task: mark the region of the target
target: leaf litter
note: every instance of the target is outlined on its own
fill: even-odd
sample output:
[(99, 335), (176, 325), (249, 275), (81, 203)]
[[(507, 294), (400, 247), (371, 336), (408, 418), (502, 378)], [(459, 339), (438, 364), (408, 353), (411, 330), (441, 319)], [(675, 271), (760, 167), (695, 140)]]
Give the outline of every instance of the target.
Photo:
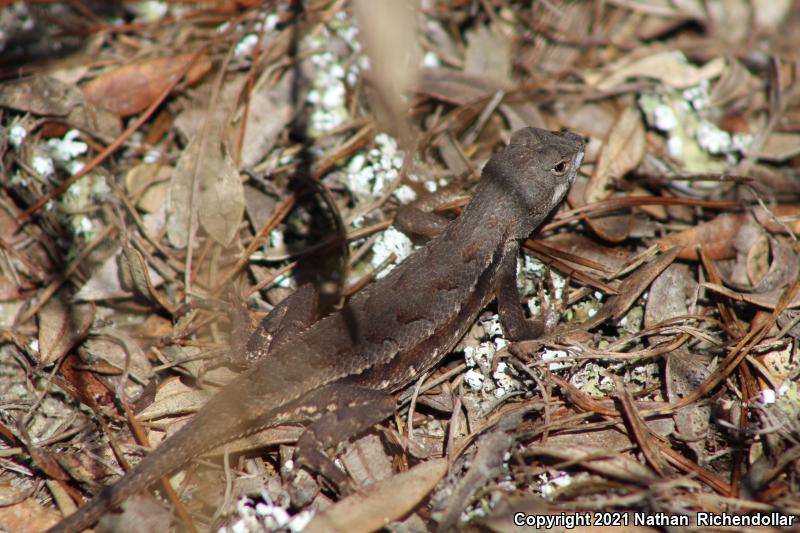
[[(399, 261), (413, 247), (390, 226), (397, 207), (445, 186), (469, 192), (487, 158), (521, 125), (574, 130), (587, 138), (587, 159), (567, 202), (525, 248), (520, 280), (527, 309), (559, 308), (561, 319), (554, 332), (536, 342), (508, 344), (490, 308), (439, 368), (399, 397), (399, 414), (345, 449), (341, 463), (367, 491), (344, 498), (306, 473), (293, 473), (291, 459), (298, 428), (274, 428), (237, 441), (207, 456), (174, 482), (195, 494), (185, 502), (195, 527), (258, 531), (339, 529), (413, 531), (480, 528), (508, 532), (514, 511), (551, 518), (608, 510), (650, 529), (703, 511), (784, 516), (800, 514), (797, 458), (800, 451), (798, 193), (797, 8), (791, 2), (608, 2), (359, 2), (316, 0), (311, 2), (131, 3), (17, 3), (0, 14), (8, 51), (0, 62), (0, 155), (4, 169), (0, 194), (1, 433), (8, 456), (3, 479), (20, 491), (0, 517), (5, 530), (41, 529), (116, 475), (142, 454), (130, 412), (136, 412), (149, 442), (158, 442), (236, 373), (225, 354), (238, 332), (231, 309), (246, 303), (248, 320), (258, 320), (303, 282), (318, 284), (328, 309)], [(126, 505), (119, 528), (151, 513), (146, 502)]]

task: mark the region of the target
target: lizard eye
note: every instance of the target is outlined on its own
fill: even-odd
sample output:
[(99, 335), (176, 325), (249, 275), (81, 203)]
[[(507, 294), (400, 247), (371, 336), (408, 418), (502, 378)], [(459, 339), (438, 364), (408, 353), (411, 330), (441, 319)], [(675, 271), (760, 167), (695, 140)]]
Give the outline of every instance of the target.
[(552, 168), (552, 172), (557, 175), (563, 175), (566, 171), (568, 167), (568, 162), (564, 160), (563, 160), (558, 163)]

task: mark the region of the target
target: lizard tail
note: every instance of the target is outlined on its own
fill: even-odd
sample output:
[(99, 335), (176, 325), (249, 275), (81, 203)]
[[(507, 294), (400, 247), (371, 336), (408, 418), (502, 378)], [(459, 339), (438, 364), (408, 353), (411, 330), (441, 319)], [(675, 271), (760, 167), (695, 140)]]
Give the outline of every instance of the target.
[[(167, 475), (186, 464), (193, 458), (213, 447), (214, 436), (204, 432), (198, 435), (198, 429), (204, 427), (189, 423), (149, 454), (115, 484), (105, 488), (85, 505), (48, 530), (48, 533), (78, 533), (93, 525), (106, 513), (118, 505), (126, 498), (133, 494), (144, 491), (152, 485), (161, 477)], [(202, 412), (195, 416), (201, 416)]]

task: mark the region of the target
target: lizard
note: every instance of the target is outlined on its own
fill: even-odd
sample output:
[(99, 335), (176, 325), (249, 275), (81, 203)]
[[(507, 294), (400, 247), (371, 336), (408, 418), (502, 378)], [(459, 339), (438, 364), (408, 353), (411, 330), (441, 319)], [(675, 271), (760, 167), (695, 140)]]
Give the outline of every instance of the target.
[(526, 127), (512, 134), (510, 142), (486, 163), (474, 195), (461, 214), (391, 272), (353, 295), (342, 307), (283, 341), (266, 355), (264, 344), (272, 335), (259, 325), (246, 345), (256, 362), (213, 396), (190, 420), (112, 485), (105, 487), (93, 499), (50, 529), (51, 533), (81, 532), (130, 495), (146, 490), (160, 478), (182, 467), (192, 459), (226, 442), (267, 428), (290, 423), (308, 424), (297, 441), (296, 462), (329, 478), (345, 475), (330, 462), (324, 450), (385, 420), (395, 411), (394, 394), (436, 365), (458, 343), (482, 309), (496, 297), (502, 326), (510, 340), (532, 338), (542, 331), (523, 313), (516, 281), (516, 269), (520, 240), (527, 238), (560, 203), (574, 181), (583, 158), (584, 144), (579, 134)]

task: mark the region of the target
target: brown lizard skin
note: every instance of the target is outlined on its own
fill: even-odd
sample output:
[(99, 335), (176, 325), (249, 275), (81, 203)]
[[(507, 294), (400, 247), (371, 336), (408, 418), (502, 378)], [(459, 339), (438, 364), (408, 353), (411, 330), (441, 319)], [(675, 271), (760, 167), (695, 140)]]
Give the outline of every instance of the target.
[(312, 397), (328, 397), (323, 392), (340, 385), (390, 393), (402, 388), (438, 363), (459, 341), (483, 307), (492, 300), (502, 275), (514, 276), (520, 240), (527, 237), (563, 199), (577, 173), (583, 157), (583, 140), (570, 132), (556, 133), (534, 128), (517, 130), (508, 146), (492, 157), (485, 167), (475, 195), (462, 214), (422, 248), (386, 276), (353, 296), (342, 309), (320, 320), (244, 372), (209, 401), (193, 419), (143, 459), (117, 483), (106, 488), (84, 506), (52, 528), (50, 532), (78, 532), (95, 523), (104, 514), (131, 495), (147, 489), (162, 476), (168, 475), (202, 453), (235, 438), (272, 426), (306, 420), (314, 409), (308, 405)]

